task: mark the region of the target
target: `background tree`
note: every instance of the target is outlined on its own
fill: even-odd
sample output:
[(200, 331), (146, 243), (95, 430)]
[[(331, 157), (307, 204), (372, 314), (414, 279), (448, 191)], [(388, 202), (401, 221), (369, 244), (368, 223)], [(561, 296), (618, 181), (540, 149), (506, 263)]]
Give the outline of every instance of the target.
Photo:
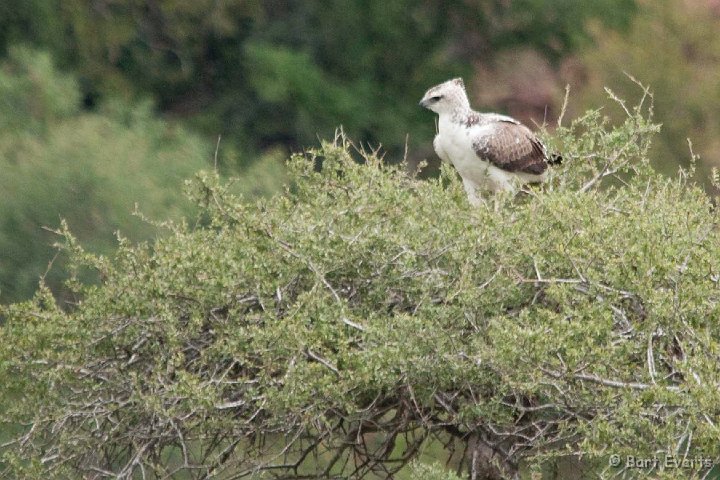
[[(482, 66), (505, 54), (506, 64), (519, 64), (514, 52), (519, 48), (529, 49), (545, 69), (588, 42), (588, 25), (593, 22), (622, 30), (636, 9), (634, 0), (607, 0), (585, 4), (540, 1), (380, 1), (298, 2), (135, 0), (69, 0), (27, 1), (9, 0), (0, 5), (0, 57), (4, 57), (2, 140), (0, 211), (0, 302), (28, 298), (52, 259), (51, 240), (42, 227), (55, 228), (63, 216), (91, 251), (106, 251), (113, 246), (115, 229), (134, 240), (147, 238), (151, 230), (130, 214), (136, 201), (149, 216), (165, 217), (172, 209), (179, 215), (189, 212), (179, 198), (179, 179), (213, 161), (222, 173), (242, 173), (237, 187), (252, 196), (278, 190), (285, 177), (282, 161), (290, 151), (317, 144), (317, 137), (328, 138), (339, 124), (360, 143), (383, 144), (390, 160), (406, 157), (409, 171), (424, 157), (437, 161), (429, 145), (434, 123), (416, 104), (420, 94), (430, 85), (457, 74), (478, 78), (472, 92), (479, 105), (517, 113), (512, 105), (494, 96), (492, 86), (509, 84), (494, 77), (481, 77)], [(543, 117), (557, 97), (555, 88), (535, 103), (511, 90), (504, 98), (519, 98)], [(46, 283), (58, 293), (59, 273), (51, 269)], [(29, 53), (28, 46), (42, 49), (46, 54)], [(217, 156), (212, 153), (221, 135)]]
[[(688, 167), (692, 156), (686, 139), (691, 139), (694, 151), (703, 160), (699, 164), (699, 177), (705, 186), (709, 188), (710, 169), (719, 165), (720, 151), (720, 120), (717, 113), (720, 109), (720, 81), (715, 73), (720, 65), (720, 43), (716, 34), (720, 25), (720, 10), (709, 1), (699, 0), (669, 0), (658, 2), (641, 2), (643, 14), (634, 18), (630, 29), (623, 36), (598, 27), (593, 34), (595, 40), (591, 47), (585, 47), (579, 55), (582, 66), (567, 79), (578, 86), (574, 110), (582, 109), (581, 105), (599, 102), (603, 86), (608, 86), (622, 98), (634, 89), (634, 85), (625, 74), (629, 74), (646, 84), (651, 85), (656, 94), (656, 117), (663, 125), (663, 132), (655, 143), (653, 156), (656, 160), (658, 168), (667, 173), (675, 172), (678, 164)], [(620, 109), (610, 109), (607, 113), (617, 119), (623, 115)]]
[[(410, 1), (353, 0), (312, 2), (198, 1), (190, 3), (171, 0), (100, 1), (96, 0), (55, 1), (25, 4), (9, 17), (5, 46), (20, 38), (51, 50), (63, 66), (79, 72), (87, 105), (108, 95), (149, 95), (157, 100), (161, 110), (177, 115), (213, 138), (222, 133), (228, 145), (239, 149), (241, 163), (270, 146), (297, 148), (315, 144), (318, 135), (328, 137), (340, 123), (358, 140), (384, 144), (393, 155), (403, 151), (407, 132), (413, 132), (411, 146), (431, 133), (431, 127), (416, 106), (418, 95), (430, 85), (454, 75), (471, 73), (470, 64), (516, 46), (535, 48), (554, 61), (579, 47), (587, 38), (587, 24), (592, 19), (616, 29), (626, 26), (634, 11), (634, 0), (607, 0), (585, 4), (559, 1)], [(29, 35), (18, 35), (21, 26), (30, 26)]]
[(62, 217), (92, 251), (108, 252), (117, 245), (114, 233), (119, 229), (136, 240), (151, 238), (156, 229), (140, 219), (131, 216), (137, 203), (150, 218), (180, 218), (193, 212), (192, 204), (186, 201), (178, 187), (183, 180), (208, 164), (212, 154), (210, 145), (196, 135), (153, 117), (151, 106), (147, 104), (131, 107), (118, 103), (110, 103), (95, 113), (83, 112), (80, 107), (80, 91), (75, 77), (56, 70), (49, 55), (17, 48), (11, 50), (9, 59), (0, 66), (0, 191), (3, 199), (0, 203), (0, 299), (5, 302), (28, 298), (37, 287), (39, 277), (49, 270), (45, 278), (49, 287), (60, 293), (63, 257), (58, 260), (58, 268), (48, 269), (54, 257), (53, 236), (42, 227), (58, 228)]

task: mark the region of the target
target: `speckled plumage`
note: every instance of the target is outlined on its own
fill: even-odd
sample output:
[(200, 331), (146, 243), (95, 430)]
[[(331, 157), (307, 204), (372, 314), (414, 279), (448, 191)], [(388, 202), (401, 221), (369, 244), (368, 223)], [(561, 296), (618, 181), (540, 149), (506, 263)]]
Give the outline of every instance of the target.
[(521, 184), (544, 181), (549, 161), (547, 150), (533, 132), (513, 118), (493, 113), (480, 113), (471, 109), (462, 79), (457, 78), (443, 83), (429, 89), (419, 104), (439, 114), (438, 131), (433, 143), (436, 152), (442, 160), (452, 163), (460, 174), (471, 203), (476, 204), (480, 202), (477, 190), (501, 191), (514, 190)]

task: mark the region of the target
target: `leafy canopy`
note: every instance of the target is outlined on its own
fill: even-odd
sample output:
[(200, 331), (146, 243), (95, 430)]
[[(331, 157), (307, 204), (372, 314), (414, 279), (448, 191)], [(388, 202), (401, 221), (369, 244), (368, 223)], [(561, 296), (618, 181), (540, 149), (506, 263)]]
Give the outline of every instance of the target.
[[(468, 474), (484, 467), (491, 479), (515, 473), (521, 465), (532, 470), (553, 457), (573, 453), (600, 460), (611, 454), (719, 457), (717, 423), (718, 388), (720, 237), (710, 199), (682, 175), (669, 180), (653, 172), (646, 155), (654, 127), (637, 107), (620, 127), (612, 127), (592, 111), (549, 140), (565, 154), (565, 162), (545, 186), (515, 197), (500, 196), (473, 210), (454, 173), (446, 168), (438, 180), (420, 181), (381, 161), (374, 152), (358, 152), (343, 136), (289, 162), (291, 184), (284, 194), (253, 203), (231, 194), (214, 173), (199, 173), (187, 188), (203, 211), (203, 221), (193, 228), (178, 223), (152, 245), (123, 242), (111, 257), (86, 255), (68, 231), (63, 234), (75, 268), (96, 268), (104, 278), (100, 286), (75, 285), (82, 301), (66, 311), (42, 288), (33, 300), (5, 308), (6, 324), (0, 331), (0, 383), (14, 386), (0, 397), (1, 420), (26, 426), (19, 440), (2, 448), (5, 477), (46, 478), (141, 474), (193, 478), (384, 477), (400, 470), (436, 441), (466, 451), (460, 470)], [(414, 466), (430, 478), (452, 478), (434, 467)], [(599, 477), (618, 474), (602, 460)], [(654, 471), (656, 478), (674, 478), (675, 471)], [(700, 465), (682, 472), (698, 476), (705, 467)]]

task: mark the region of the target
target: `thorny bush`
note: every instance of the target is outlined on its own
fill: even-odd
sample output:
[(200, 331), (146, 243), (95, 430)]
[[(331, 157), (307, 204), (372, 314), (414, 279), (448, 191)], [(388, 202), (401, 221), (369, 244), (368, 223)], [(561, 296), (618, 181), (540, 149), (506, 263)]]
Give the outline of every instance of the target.
[[(654, 173), (647, 156), (651, 138), (657, 129), (641, 106), (629, 110), (625, 124), (613, 128), (595, 111), (558, 130), (548, 140), (566, 159), (546, 185), (471, 208), (453, 171), (446, 168), (437, 180), (419, 180), (383, 162), (378, 153), (355, 149), (343, 136), (289, 160), (291, 183), (284, 194), (253, 203), (238, 197), (212, 173), (199, 173), (187, 188), (204, 211), (194, 225), (164, 223), (169, 232), (150, 245), (122, 241), (112, 258), (85, 253), (66, 229), (60, 232), (76, 273), (90, 267), (103, 278), (99, 285), (73, 284), (78, 302), (61, 307), (42, 286), (33, 301), (4, 307), (5, 324), (0, 329), (0, 419), (13, 435), (0, 449), (4, 478), (388, 478), (441, 444), (460, 474), (468, 478), (512, 478), (561, 456), (582, 456), (598, 478), (639, 474), (608, 466), (607, 455), (720, 458), (718, 438), (720, 251), (716, 213), (708, 196), (682, 173), (671, 180)], [(682, 471), (688, 477), (705, 475), (709, 465), (697, 462)], [(676, 471), (654, 469), (644, 472), (657, 478), (675, 478)]]

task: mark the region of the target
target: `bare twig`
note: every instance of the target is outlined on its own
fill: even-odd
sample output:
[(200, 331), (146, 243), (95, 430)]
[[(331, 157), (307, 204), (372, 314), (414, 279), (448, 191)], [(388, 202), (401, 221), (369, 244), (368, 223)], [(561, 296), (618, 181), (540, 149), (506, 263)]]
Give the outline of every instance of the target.
[[(626, 388), (638, 390), (645, 390), (655, 387), (655, 385), (638, 382), (627, 382), (616, 380), (607, 379), (591, 374), (575, 373), (570, 375), (576, 379), (590, 382), (613, 388)], [(563, 373), (554, 371), (541, 367), (541, 371), (554, 378), (560, 379), (566, 377)], [(679, 386), (670, 386), (661, 387), (669, 391), (679, 391)]]
[(304, 351), (308, 357), (316, 361), (329, 369), (338, 376), (340, 376), (339, 370), (330, 362), (313, 351), (308, 348)]
[(218, 135), (218, 137), (214, 154), (214, 171), (217, 172), (218, 157), (219, 147), (221, 139), (221, 135)]
[(560, 127), (562, 126), (562, 122), (564, 118), (567, 109), (569, 98), (570, 89), (570, 85), (566, 84), (565, 90), (565, 94), (560, 114), (557, 121), (557, 126)]

